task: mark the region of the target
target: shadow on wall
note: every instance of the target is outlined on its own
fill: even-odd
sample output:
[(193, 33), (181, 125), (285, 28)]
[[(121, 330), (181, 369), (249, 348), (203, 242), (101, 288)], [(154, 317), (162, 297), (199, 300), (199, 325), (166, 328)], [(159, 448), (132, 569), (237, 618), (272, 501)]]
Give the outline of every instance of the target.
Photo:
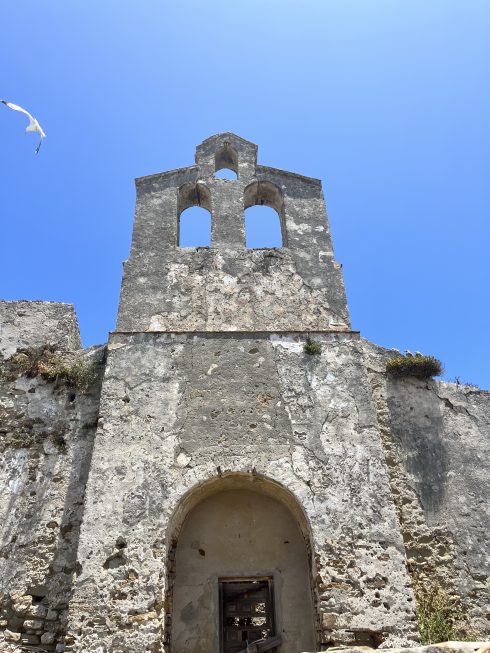
[[(102, 381), (107, 351), (105, 346), (97, 349), (94, 355), (94, 362), (97, 366), (97, 377), (87, 394), (78, 396), (76, 400), (79, 404), (79, 409), (85, 420), (74, 434), (71, 457), (72, 463), (64, 504), (56, 548), (50, 567), (50, 574), (46, 580), (47, 594), (50, 603), (59, 610), (63, 611), (67, 609), (77, 565), (78, 544), (83, 516), (85, 491), (90, 470), (96, 431)], [(65, 620), (67, 615), (63, 614), (61, 624), (62, 631), (66, 625)]]
[[(436, 394), (430, 391), (424, 383), (393, 379), (387, 379), (387, 401), (389, 409), (392, 433), (399, 451), (401, 463), (414, 480), (414, 486), (423, 508), (427, 514), (436, 514), (444, 502), (446, 491), (446, 477), (448, 470), (448, 459), (447, 448), (443, 438), (442, 405)], [(428, 384), (435, 383), (429, 380)]]

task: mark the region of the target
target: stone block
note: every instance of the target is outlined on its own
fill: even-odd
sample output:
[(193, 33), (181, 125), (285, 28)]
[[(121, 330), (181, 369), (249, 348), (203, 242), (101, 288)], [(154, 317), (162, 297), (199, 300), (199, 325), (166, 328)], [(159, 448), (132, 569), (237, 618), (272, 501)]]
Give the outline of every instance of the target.
[(338, 614), (334, 613), (323, 613), (322, 616), (322, 626), (327, 629), (330, 630), (335, 628), (336, 626), (337, 621), (338, 617)]
[(157, 614), (154, 610), (149, 612), (130, 616), (129, 619), (130, 622), (144, 622), (148, 621), (159, 618)]
[(54, 643), (55, 638), (55, 634), (51, 632), (45, 632), (41, 637), (41, 644), (50, 644)]
[(44, 618), (47, 612), (47, 607), (39, 603), (37, 604), (30, 605), (27, 611), (27, 615), (30, 617)]
[(21, 615), (26, 614), (31, 607), (32, 601), (32, 597), (29, 595), (19, 595), (14, 598), (13, 603), (13, 609), (17, 614)]

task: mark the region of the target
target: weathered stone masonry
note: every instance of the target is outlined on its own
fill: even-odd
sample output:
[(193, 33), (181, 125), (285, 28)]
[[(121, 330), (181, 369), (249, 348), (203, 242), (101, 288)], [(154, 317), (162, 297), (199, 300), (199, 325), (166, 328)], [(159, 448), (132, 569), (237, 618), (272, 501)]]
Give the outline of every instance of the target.
[[(105, 348), (97, 347), (82, 351), (75, 315), (72, 306), (43, 302), (0, 302), (1, 343), (0, 410), (0, 622), (5, 640), (28, 646), (40, 646), (50, 651), (64, 634), (68, 604), (76, 562), (79, 529), (82, 518), (84, 492), (98, 416), (98, 403)], [(15, 351), (32, 351), (49, 343), (62, 353), (69, 351), (85, 364), (92, 366), (91, 386), (82, 392), (63, 380), (47, 381), (40, 376), (30, 377), (13, 373), (8, 363)]]
[[(0, 567), (4, 639), (79, 652), (219, 651), (223, 631), (219, 587), (230, 578), (269, 578), (274, 586), (275, 632), (282, 637), (281, 652), (320, 650), (337, 644), (408, 645), (417, 640), (411, 577), (433, 571), (462, 598), (469, 619), (482, 637), (489, 634), (488, 483), (489, 394), (442, 383), (387, 379), (384, 364), (392, 353), (365, 342), (351, 329), (340, 266), (334, 259), (320, 181), (256, 164), (256, 146), (232, 134), (219, 134), (199, 145), (194, 166), (137, 180), (136, 214), (130, 258), (125, 264), (117, 326), (106, 348), (80, 352), (76, 323), (67, 305), (21, 302), (0, 304), (4, 367), (17, 350), (49, 344), (91, 361), (104, 372), (99, 405), (99, 384), (77, 393), (63, 380), (3, 376), (1, 383), (2, 437), (2, 533)], [(272, 206), (280, 216), (284, 247), (249, 251), (245, 246), (243, 210), (254, 203)], [(179, 213), (192, 205), (205, 206), (212, 214), (211, 248), (179, 248)], [(9, 447), (14, 433), (27, 422), (39, 434), (31, 447)], [(215, 179), (214, 171), (225, 165), (238, 172), (236, 181)], [(310, 339), (322, 344), (321, 354), (309, 356), (303, 346)], [(53, 445), (55, 429), (63, 431), (64, 452)]]

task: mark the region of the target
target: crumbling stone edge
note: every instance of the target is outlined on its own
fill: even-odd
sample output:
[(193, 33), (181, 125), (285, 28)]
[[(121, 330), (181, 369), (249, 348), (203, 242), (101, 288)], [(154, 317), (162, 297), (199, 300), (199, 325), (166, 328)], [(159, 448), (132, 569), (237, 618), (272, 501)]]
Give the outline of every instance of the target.
[[(457, 641), (448, 641), (446, 642), (438, 643), (427, 645), (414, 647), (400, 648), (392, 648), (382, 649), (387, 653), (490, 653), (490, 641), (473, 641), (469, 642)], [(348, 653), (362, 652), (366, 653), (377, 650), (367, 646), (353, 646), (351, 647), (333, 647), (328, 649), (329, 653), (335, 651), (335, 652)]]

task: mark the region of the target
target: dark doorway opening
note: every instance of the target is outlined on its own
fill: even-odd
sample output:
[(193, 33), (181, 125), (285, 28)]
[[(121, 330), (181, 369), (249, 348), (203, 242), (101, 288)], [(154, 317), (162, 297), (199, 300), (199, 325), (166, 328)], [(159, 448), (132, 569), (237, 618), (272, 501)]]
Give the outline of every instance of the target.
[(219, 584), (220, 594), (220, 649), (221, 653), (239, 653), (245, 650), (252, 643), (273, 638), (275, 633), (273, 582), (271, 577), (221, 579)]

